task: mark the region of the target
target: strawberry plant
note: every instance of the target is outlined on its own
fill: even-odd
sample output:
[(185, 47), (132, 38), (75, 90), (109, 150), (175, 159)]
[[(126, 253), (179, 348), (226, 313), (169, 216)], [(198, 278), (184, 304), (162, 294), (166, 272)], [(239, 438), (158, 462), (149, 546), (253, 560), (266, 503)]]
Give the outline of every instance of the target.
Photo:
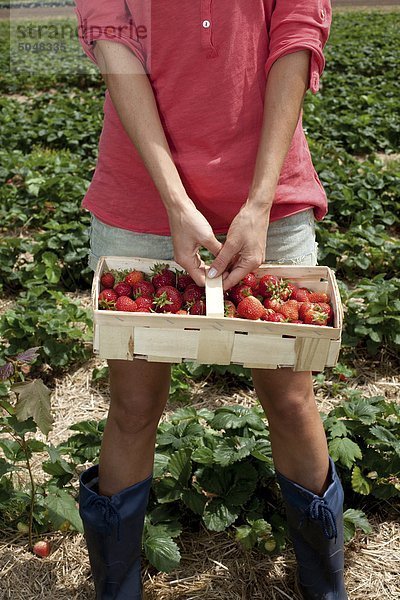
[[(38, 356), (39, 347), (34, 347), (1, 361), (0, 374), (0, 449), (3, 456), (0, 456), (0, 506), (3, 520), (9, 520), (16, 523), (19, 531), (28, 535), (29, 548), (34, 550), (33, 537), (35, 532), (49, 528), (71, 527), (81, 531), (82, 527), (74, 499), (66, 489), (60, 489), (50, 480), (45, 483), (36, 478), (32, 463), (34, 455), (48, 452), (50, 460), (43, 463), (43, 471), (54, 475), (54, 465), (58, 462), (68, 474), (69, 478), (64, 480), (64, 485), (72, 478), (73, 470), (59, 455), (56, 450), (36, 437), (39, 431), (45, 436), (51, 431), (53, 420), (50, 404), (50, 392), (41, 379), (25, 380)], [(16, 487), (14, 474), (19, 473), (24, 470), (27, 474), (27, 484), (22, 487)], [(37, 552), (45, 552), (45, 547), (40, 547)]]

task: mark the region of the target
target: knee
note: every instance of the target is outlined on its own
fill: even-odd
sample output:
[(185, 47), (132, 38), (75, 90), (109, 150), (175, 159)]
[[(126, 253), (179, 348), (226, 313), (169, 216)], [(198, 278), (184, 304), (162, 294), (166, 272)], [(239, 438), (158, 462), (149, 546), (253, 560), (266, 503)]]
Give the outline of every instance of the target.
[(300, 427), (302, 422), (309, 419), (310, 415), (310, 411), (314, 412), (316, 408), (315, 400), (313, 392), (308, 389), (302, 390), (288, 391), (284, 394), (277, 396), (272, 393), (268, 393), (268, 398), (266, 402), (262, 402), (267, 416), (269, 420), (274, 422), (277, 426), (285, 429), (289, 427), (292, 431), (293, 428)]
[(150, 398), (143, 396), (127, 397), (114, 395), (111, 401), (111, 405), (108, 418), (114, 423), (120, 433), (124, 435), (132, 435), (144, 433), (154, 434), (157, 429), (166, 401), (164, 397), (157, 398), (153, 396)]

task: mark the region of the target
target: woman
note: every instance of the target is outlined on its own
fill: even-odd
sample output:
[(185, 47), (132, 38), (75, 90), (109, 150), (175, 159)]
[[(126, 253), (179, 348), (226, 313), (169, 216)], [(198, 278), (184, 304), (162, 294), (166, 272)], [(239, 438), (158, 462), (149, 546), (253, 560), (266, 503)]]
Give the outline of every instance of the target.
[[(90, 265), (94, 269), (100, 255), (121, 255), (176, 260), (200, 286), (205, 284), (205, 271), (197, 250), (203, 245), (215, 256), (208, 277), (223, 274), (225, 290), (230, 288), (264, 261), (316, 265), (314, 217), (321, 220), (327, 211), (326, 197), (314, 169), (302, 127), (301, 111), (304, 95), (309, 87), (315, 94), (324, 65), (323, 49), (329, 33), (331, 10), (328, 0), (218, 0), (178, 1), (113, 0), (76, 0), (80, 39), (86, 53), (98, 65), (107, 85), (104, 126), (100, 142), (97, 169), (83, 204), (92, 214)], [(109, 360), (111, 401), (99, 463), (81, 475), (80, 507), (98, 599), (141, 599), (140, 556), (142, 528), (151, 482), (157, 426), (168, 398), (170, 365), (141, 362)], [(254, 385), (269, 422), (274, 462), (286, 506), (290, 532), (298, 562), (299, 587), (305, 599), (347, 599), (343, 578), (343, 491), (328, 453), (324, 431), (314, 399), (311, 373), (285, 369), (252, 371)]]

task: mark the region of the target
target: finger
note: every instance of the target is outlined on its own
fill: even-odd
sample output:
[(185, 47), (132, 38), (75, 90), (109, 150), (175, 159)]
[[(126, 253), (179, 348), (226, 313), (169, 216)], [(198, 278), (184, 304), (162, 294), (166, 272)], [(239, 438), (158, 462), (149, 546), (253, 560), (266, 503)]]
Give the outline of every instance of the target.
[(206, 275), (205, 264), (203, 260), (201, 260), (200, 255), (196, 254), (191, 262), (185, 266), (186, 270), (198, 286), (205, 287), (205, 279)]
[(212, 236), (211, 238), (204, 243), (204, 247), (216, 257), (220, 252), (223, 246), (223, 244), (218, 240), (217, 240), (215, 236)]
[(225, 243), (211, 265), (208, 273), (208, 277), (213, 278), (218, 276), (227, 271), (229, 266), (237, 253), (237, 249), (233, 247), (227, 241)]
[(225, 279), (223, 279), (223, 287), (224, 291), (225, 291), (236, 285), (249, 273), (253, 271), (258, 267), (253, 268), (249, 268), (249, 266), (242, 266), (238, 265), (234, 267)]

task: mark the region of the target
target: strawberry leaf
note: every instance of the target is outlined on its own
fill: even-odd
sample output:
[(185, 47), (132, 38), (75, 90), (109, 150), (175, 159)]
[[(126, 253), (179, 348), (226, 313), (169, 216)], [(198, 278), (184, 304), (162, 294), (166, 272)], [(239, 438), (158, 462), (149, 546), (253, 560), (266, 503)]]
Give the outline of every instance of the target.
[(31, 417), (35, 422), (44, 435), (48, 435), (52, 428), (53, 418), (51, 414), (50, 403), (50, 390), (46, 387), (41, 379), (28, 382), (19, 383), (12, 386), (12, 390), (17, 394), (18, 398), (15, 408), (15, 412), (16, 416), (19, 421), (25, 421)]
[(222, 499), (218, 498), (208, 503), (204, 510), (203, 517), (204, 522), (208, 529), (212, 531), (223, 531), (233, 523), (238, 517), (241, 511), (240, 506), (227, 506)]
[(369, 495), (371, 491), (372, 487), (370, 481), (363, 476), (361, 470), (358, 466), (354, 466), (352, 473), (351, 480), (352, 487), (354, 491), (362, 495)]
[(362, 459), (362, 452), (359, 446), (354, 442), (348, 438), (333, 438), (329, 443), (329, 451), (331, 455), (334, 462), (339, 461), (347, 468), (351, 468), (356, 459)]
[(368, 534), (372, 533), (372, 528), (364, 512), (359, 510), (349, 509), (344, 512), (343, 516), (344, 522), (344, 536), (345, 542), (350, 541), (354, 536), (357, 529), (361, 529), (364, 533)]
[(146, 556), (152, 565), (154, 565), (159, 571), (168, 573), (174, 569), (179, 565), (181, 556), (177, 545), (172, 538), (161, 532), (161, 533), (152, 534), (144, 538), (144, 549)]
[(76, 501), (67, 490), (51, 487), (48, 494), (45, 498), (45, 503), (48, 510), (49, 519), (54, 527), (58, 529), (63, 528), (66, 522), (72, 526), (72, 528), (79, 532), (83, 533), (83, 527)]

